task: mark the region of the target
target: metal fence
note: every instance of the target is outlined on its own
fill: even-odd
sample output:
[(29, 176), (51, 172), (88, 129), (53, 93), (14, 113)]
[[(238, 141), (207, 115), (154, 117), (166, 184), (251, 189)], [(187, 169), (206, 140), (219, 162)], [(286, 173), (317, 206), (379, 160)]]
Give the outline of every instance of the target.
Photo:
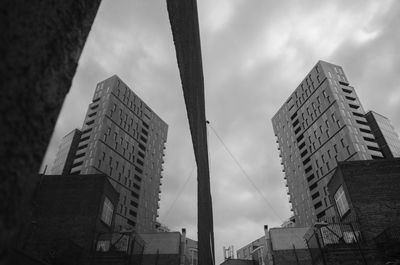
[(326, 250), (329, 248), (353, 248), (358, 249), (362, 256), (360, 244), (363, 240), (360, 229), (359, 223), (355, 220), (343, 222), (334, 218), (329, 219), (331, 220), (327, 220), (316, 223), (313, 228), (311, 228), (305, 236), (305, 240), (307, 245), (314, 265), (319, 264), (327, 264), (326, 257)]
[(102, 233), (98, 235), (92, 252), (91, 259), (91, 264), (113, 263), (117, 264), (136, 265), (140, 265), (142, 261), (145, 243), (141, 237), (137, 234), (133, 232), (114, 232), (112, 233)]

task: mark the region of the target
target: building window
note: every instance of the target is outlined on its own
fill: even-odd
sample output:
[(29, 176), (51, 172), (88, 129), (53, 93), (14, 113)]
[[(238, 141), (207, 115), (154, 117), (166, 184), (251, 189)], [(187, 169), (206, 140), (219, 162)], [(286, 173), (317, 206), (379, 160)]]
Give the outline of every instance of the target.
[(344, 191), (343, 186), (341, 185), (334, 195), (335, 202), (339, 213), (341, 217), (350, 210), (349, 205), (346, 198)]
[(101, 220), (105, 223), (110, 226), (111, 225), (113, 213), (114, 207), (111, 201), (106, 197), (105, 197), (104, 201), (103, 208), (101, 216)]

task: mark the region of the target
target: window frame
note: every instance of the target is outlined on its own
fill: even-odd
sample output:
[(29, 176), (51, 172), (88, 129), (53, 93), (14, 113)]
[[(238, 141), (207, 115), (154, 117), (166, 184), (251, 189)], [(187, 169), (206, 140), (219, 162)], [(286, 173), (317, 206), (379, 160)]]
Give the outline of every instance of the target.
[(114, 209), (115, 208), (113, 204), (110, 199), (106, 196), (104, 197), (102, 211), (100, 217), (101, 221), (105, 223), (106, 225), (110, 226), (112, 225)]
[(334, 198), (336, 207), (339, 214), (342, 219), (350, 210), (350, 206), (348, 201), (342, 184), (339, 187), (334, 194)]

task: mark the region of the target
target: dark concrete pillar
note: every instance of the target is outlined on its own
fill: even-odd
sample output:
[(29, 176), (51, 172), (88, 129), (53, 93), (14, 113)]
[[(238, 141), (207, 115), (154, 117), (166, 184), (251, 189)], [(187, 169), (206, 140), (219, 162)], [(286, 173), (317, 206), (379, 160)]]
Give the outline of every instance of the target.
[(205, 110), (204, 85), (199, 28), (196, 0), (167, 0), (167, 4), (169, 16), (180, 74), (186, 107), (190, 128), (197, 167), (198, 191), (198, 257), (199, 265), (215, 265), (212, 201), (210, 190), (210, 183), (208, 153), (206, 125)]
[(72, 80), (76, 70), (79, 58), (100, 4), (101, 0), (64, 0), (60, 1), (50, 0), (35, 1), (21, 0), (5, 0), (1, 2), (0, 13), (1, 40), (0, 49), (2, 57), (0, 61), (1, 85), (0, 108), (0, 256), (0, 263), (9, 249), (19, 243), (17, 239), (19, 231), (29, 221), (27, 215), (29, 208), (30, 197), (36, 181), (34, 176), (38, 172), (56, 121), (66, 95), (70, 88)]

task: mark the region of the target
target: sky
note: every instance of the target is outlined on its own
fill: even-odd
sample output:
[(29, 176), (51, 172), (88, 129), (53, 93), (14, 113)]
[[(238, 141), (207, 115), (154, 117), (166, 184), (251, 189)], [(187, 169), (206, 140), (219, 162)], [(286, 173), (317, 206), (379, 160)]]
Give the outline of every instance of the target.
[[(271, 122), (273, 116), (306, 75), (320, 59), (342, 66), (350, 83), (356, 91), (365, 110), (372, 109), (390, 118), (398, 133), (400, 129), (400, 31), (400, 2), (393, 0), (370, 1), (364, 0), (342, 1), (322, 1), (200, 0), (198, 6), (206, 100), (206, 116), (215, 131), (246, 173), (247, 178), (211, 129), (208, 133), (212, 200), (213, 200), (216, 265), (223, 261), (222, 247), (233, 245), (236, 250), (264, 235), (263, 226), (279, 227), (291, 214), (277, 148)], [(75, 128), (80, 128), (97, 83), (116, 74), (148, 104), (169, 126), (162, 185), (161, 190), (160, 221), (172, 230), (186, 228), (188, 237), (197, 240), (196, 171), (192, 145), (165, 0), (103, 0), (82, 53), (70, 92), (66, 98), (46, 154), (43, 164), (51, 166), (61, 138)]]

